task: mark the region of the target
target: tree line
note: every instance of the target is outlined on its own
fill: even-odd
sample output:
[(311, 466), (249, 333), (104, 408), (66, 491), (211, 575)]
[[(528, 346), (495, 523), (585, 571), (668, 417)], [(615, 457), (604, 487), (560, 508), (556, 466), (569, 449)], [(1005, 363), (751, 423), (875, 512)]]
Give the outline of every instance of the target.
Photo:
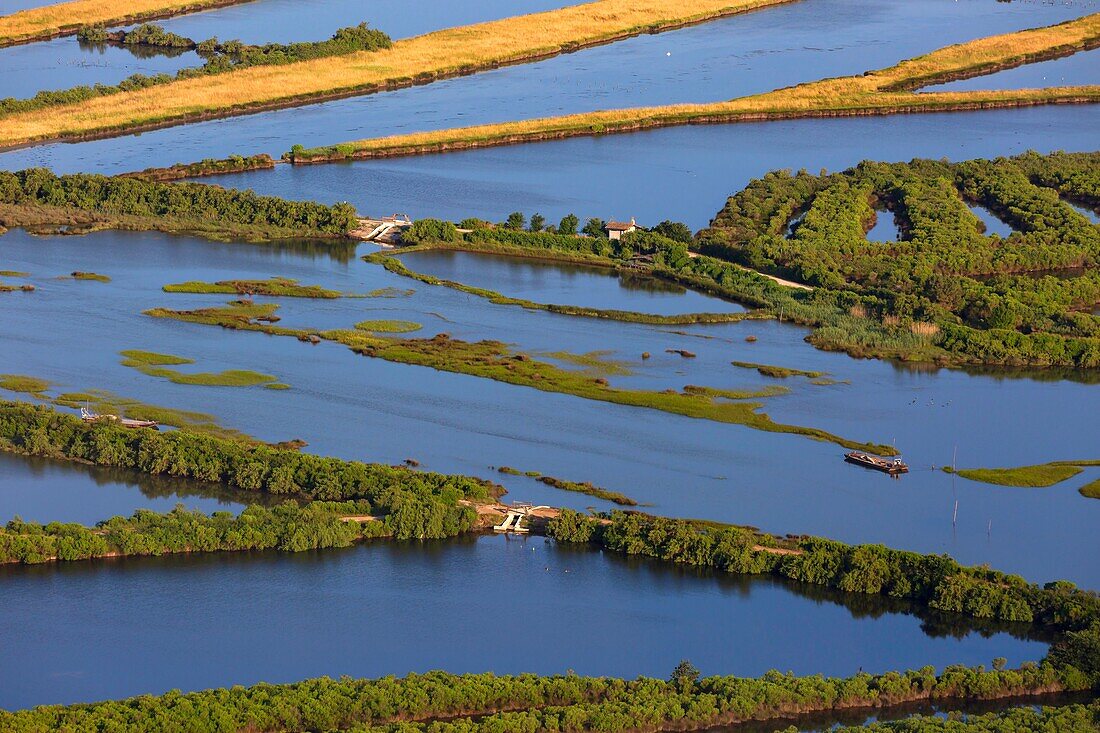
[(862, 673), (846, 678), (815, 676), (802, 677), (771, 671), (758, 678), (673, 676), (668, 680), (640, 677), (633, 680), (567, 674), (557, 676), (429, 673), (373, 680), (317, 678), (291, 684), (236, 687), (63, 706), (41, 706), (34, 709), (0, 713), (0, 727), (13, 733), (36, 733), (58, 730), (84, 730), (150, 732), (229, 733), (246, 730), (262, 733), (289, 730), (341, 730), (378, 733), (527, 733), (534, 731), (628, 733), (635, 731), (688, 731), (753, 720), (774, 720), (804, 714), (863, 707), (882, 709), (917, 700), (977, 700), (1063, 688), (1062, 672), (1049, 663), (1027, 664), (1016, 670), (986, 670), (981, 667), (949, 666), (939, 676), (933, 667), (875, 675)]
[(77, 174), (58, 176), (43, 167), (14, 172), (0, 171), (0, 204), (62, 207), (107, 214), (154, 218), (167, 217), (291, 230), (302, 235), (346, 235), (357, 223), (356, 211), (350, 204), (340, 203), (332, 206), (258, 195), (249, 190), (243, 191), (193, 183), (165, 183), (137, 178), (110, 177), (93, 174)]
[(314, 501), (367, 501), (359, 510), (382, 516), (394, 537), (444, 538), (469, 529), (474, 521), (469, 508), (458, 503), (460, 499), (489, 500), (503, 491), (495, 484), (471, 477), (416, 471), (405, 467), (350, 461), (274, 448), (266, 445), (252, 445), (180, 430), (167, 432), (128, 429), (107, 424), (82, 422), (79, 418), (46, 407), (14, 402), (0, 402), (0, 446), (20, 453), (127, 468), (154, 475), (167, 475), (223, 484), (235, 489)]

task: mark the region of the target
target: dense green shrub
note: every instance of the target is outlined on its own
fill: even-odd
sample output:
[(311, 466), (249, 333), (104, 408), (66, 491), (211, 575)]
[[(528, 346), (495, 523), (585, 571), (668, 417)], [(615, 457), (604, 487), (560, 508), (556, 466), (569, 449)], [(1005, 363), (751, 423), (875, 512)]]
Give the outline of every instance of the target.
[(561, 517), (550, 521), (548, 535), (562, 542), (591, 542), (611, 551), (712, 568), (736, 574), (769, 574), (852, 593), (877, 594), (912, 600), (936, 610), (1001, 621), (1033, 623), (1057, 631), (1081, 630), (1100, 619), (1100, 596), (1077, 589), (1070, 584), (1052, 584), (1044, 589), (1027, 583), (1022, 578), (984, 569), (963, 567), (946, 555), (925, 555), (874, 545), (855, 546), (821, 538), (805, 537), (787, 541), (736, 527), (704, 525), (635, 513), (613, 512), (608, 523), (563, 509)]
[(337, 730), (403, 733), (530, 733), (537, 731), (625, 733), (641, 730), (696, 730), (730, 722), (783, 718), (795, 714), (857, 707), (884, 708), (911, 700), (952, 700), (981, 699), (1060, 687), (1059, 672), (1049, 664), (999, 672), (953, 665), (938, 676), (933, 668), (879, 675), (861, 674), (848, 678), (798, 677), (773, 671), (759, 678), (707, 677), (686, 687), (648, 677), (629, 680), (576, 676), (497, 676), (490, 674), (453, 675), (442, 672), (374, 680), (318, 678), (292, 684), (237, 687), (64, 706), (45, 706), (14, 712), (0, 712), (0, 729), (14, 733), (41, 733), (54, 730), (215, 733)]
[(100, 465), (124, 467), (155, 475), (161, 474), (221, 483), (236, 489), (328, 501), (367, 500), (376, 514), (387, 515), (387, 524), (398, 537), (446, 537), (468, 529), (474, 521), (472, 509), (458, 504), (458, 499), (489, 499), (499, 490), (494, 485), (476, 478), (415, 471), (404, 467), (362, 463), (278, 449), (263, 445), (250, 445), (184, 431), (163, 432), (127, 429), (106, 424), (88, 424), (73, 416), (44, 407), (12, 402), (0, 402), (0, 446), (30, 455), (85, 461)]
[(293, 230), (306, 234), (346, 234), (357, 224), (356, 212), (350, 204), (342, 203), (331, 206), (258, 195), (250, 192), (192, 183), (163, 183), (138, 179), (86, 174), (58, 176), (46, 169), (35, 168), (16, 172), (0, 171), (0, 204), (70, 207), (90, 212), (147, 217), (173, 217)]
[(415, 244), (428, 241), (447, 242), (453, 242), (459, 240), (459, 235), (456, 227), (452, 222), (429, 218), (417, 220), (409, 227), (402, 232), (401, 238), (404, 243)]

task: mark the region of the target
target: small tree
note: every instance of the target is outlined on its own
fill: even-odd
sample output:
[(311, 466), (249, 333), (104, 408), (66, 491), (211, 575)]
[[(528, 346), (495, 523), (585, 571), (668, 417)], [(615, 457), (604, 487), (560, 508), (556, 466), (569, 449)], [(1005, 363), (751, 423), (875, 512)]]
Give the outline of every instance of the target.
[(589, 218), (581, 231), (588, 236), (597, 237), (606, 237), (606, 233), (604, 227), (605, 223), (604, 220), (597, 218)]
[(538, 232), (543, 230), (545, 226), (546, 220), (544, 216), (536, 212), (530, 218), (529, 231), (534, 232)]
[(579, 221), (578, 217), (575, 214), (571, 213), (563, 217), (560, 221), (557, 229), (558, 233), (568, 235), (575, 235), (578, 229)]
[(700, 672), (688, 659), (682, 659), (674, 669), (669, 679), (670, 683), (678, 686), (683, 693), (689, 692), (700, 676)]
[(690, 228), (684, 223), (665, 220), (653, 227), (651, 231), (655, 233), (682, 243), (690, 243), (693, 238), (693, 234)]
[(521, 212), (517, 211), (511, 213), (507, 218), (504, 225), (506, 228), (514, 230), (523, 230), (526, 220), (526, 216)]
[(992, 665), (995, 671), (1000, 671), (1004, 670), (1007, 664), (1007, 659), (1004, 657), (997, 657), (992, 660)]

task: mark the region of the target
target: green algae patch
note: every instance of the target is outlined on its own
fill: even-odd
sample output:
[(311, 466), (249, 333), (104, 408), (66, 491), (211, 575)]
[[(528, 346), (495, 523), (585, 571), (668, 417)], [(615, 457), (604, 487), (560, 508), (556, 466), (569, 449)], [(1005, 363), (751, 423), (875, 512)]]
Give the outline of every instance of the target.
[(0, 270), (0, 277), (28, 277), (29, 273), (27, 272), (11, 270)]
[(819, 379), (826, 376), (826, 372), (803, 370), (779, 366), (740, 361), (732, 361), (731, 365), (741, 368), (754, 369), (759, 373), (764, 376), (775, 378), (788, 378), (794, 376), (801, 376), (813, 379)]
[(1041, 464), (1002, 468), (952, 469), (949, 465), (942, 470), (948, 473), (954, 473), (966, 479), (995, 485), (1031, 488), (1044, 488), (1052, 486), (1074, 477), (1081, 473), (1083, 467), (1100, 466), (1100, 460), (1082, 460), (1080, 461), (1057, 461)]
[(638, 502), (622, 493), (606, 489), (595, 485), (590, 482), (576, 482), (560, 479), (550, 476), (541, 476), (536, 479), (540, 482), (558, 489), (579, 493), (609, 501), (622, 506), (637, 506)]
[(372, 298), (388, 298), (409, 297), (415, 293), (415, 289), (401, 289), (390, 286), (373, 290), (367, 293), (365, 297)]
[(355, 328), (362, 331), (381, 333), (406, 333), (419, 330), (424, 326), (416, 322), (400, 320), (365, 320), (355, 324)]
[(249, 279), (227, 280), (213, 282), (195, 281), (166, 285), (162, 288), (165, 292), (199, 294), (229, 294), (298, 297), (320, 299), (334, 299), (344, 297), (360, 297), (314, 285), (300, 285), (296, 280), (276, 277), (265, 279)]
[(625, 365), (627, 363), (607, 358), (614, 352), (608, 350), (597, 350), (579, 354), (566, 351), (544, 352), (542, 355), (550, 358), (583, 367), (588, 371), (605, 375), (618, 375), (623, 376), (632, 374), (632, 370)]
[(893, 446), (849, 440), (820, 429), (776, 423), (768, 415), (756, 412), (762, 405), (757, 402), (724, 400), (706, 395), (694, 395), (668, 390), (662, 392), (622, 389), (610, 386), (604, 378), (564, 369), (521, 353), (513, 353), (506, 344), (496, 341), (465, 342), (440, 333), (431, 338), (398, 339), (379, 336), (355, 329), (335, 329), (321, 332), (277, 326), (259, 320), (274, 316), (277, 304), (258, 305), (237, 301), (224, 307), (177, 311), (163, 308), (148, 309), (144, 315), (239, 330), (254, 331), (274, 335), (293, 336), (303, 341), (326, 340), (341, 343), (364, 356), (500, 381), (505, 383), (627, 406), (659, 410), (688, 417), (742, 425), (762, 431), (796, 434), (858, 450), (889, 456), (899, 454)]
[(279, 390), (285, 390), (290, 389), (290, 385), (284, 383), (278, 382), (274, 382), (263, 385), (266, 389)]
[(79, 271), (74, 271), (69, 276), (71, 279), (81, 281), (92, 281), (104, 283), (108, 283), (112, 280), (109, 276), (99, 273)]
[(279, 380), (275, 376), (250, 370), (230, 370), (214, 373), (205, 372), (195, 373), (185, 373), (165, 367), (172, 365), (194, 364), (194, 360), (185, 357), (138, 350), (127, 350), (120, 353), (124, 358), (121, 364), (152, 377), (163, 378), (177, 384), (205, 386), (244, 387), (275, 383)]
[(40, 397), (51, 386), (48, 381), (34, 377), (25, 375), (9, 374), (0, 374), (0, 389), (16, 392), (25, 393)]
[(158, 366), (190, 364), (194, 363), (193, 359), (168, 354), (139, 350), (125, 350), (119, 353), (126, 359), (121, 363), (125, 366), (151, 365)]
[(260, 442), (246, 434), (221, 425), (215, 416), (204, 413), (179, 409), (146, 403), (133, 399), (117, 395), (105, 390), (91, 390), (83, 392), (68, 392), (59, 394), (50, 400), (54, 405), (72, 408), (87, 407), (93, 411), (102, 414), (113, 414), (139, 420), (153, 420), (162, 425), (251, 444)]
[(693, 385), (686, 385), (682, 391), (687, 394), (720, 398), (730, 400), (740, 400), (766, 398), (790, 393), (790, 388), (779, 385), (773, 385), (754, 390), (729, 390)]
[(1100, 499), (1100, 479), (1096, 479), (1083, 486), (1078, 490), (1081, 495), (1089, 498)]

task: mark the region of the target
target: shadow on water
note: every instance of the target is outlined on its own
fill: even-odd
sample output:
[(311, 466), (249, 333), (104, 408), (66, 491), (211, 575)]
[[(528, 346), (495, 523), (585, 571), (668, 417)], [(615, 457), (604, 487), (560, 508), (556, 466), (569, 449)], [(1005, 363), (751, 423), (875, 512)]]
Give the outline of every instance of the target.
[[(187, 53), (191, 53), (193, 49), (176, 47), (146, 45), (124, 44), (110, 44), (113, 47), (129, 51), (135, 58), (143, 60), (157, 57), (176, 58)], [(80, 49), (87, 52), (105, 52), (109, 44), (78, 41)]]
[(831, 730), (837, 726), (859, 726), (877, 722), (902, 720), (915, 715), (937, 715), (949, 712), (961, 712), (969, 715), (1002, 712), (1014, 707), (1047, 706), (1065, 706), (1073, 704), (1088, 704), (1098, 698), (1092, 692), (1013, 697), (994, 700), (944, 701), (902, 704), (883, 710), (875, 710), (864, 708), (775, 719), (771, 721), (755, 721), (738, 725), (710, 728), (711, 733), (775, 733), (786, 725), (795, 726), (802, 733), (814, 733)]

